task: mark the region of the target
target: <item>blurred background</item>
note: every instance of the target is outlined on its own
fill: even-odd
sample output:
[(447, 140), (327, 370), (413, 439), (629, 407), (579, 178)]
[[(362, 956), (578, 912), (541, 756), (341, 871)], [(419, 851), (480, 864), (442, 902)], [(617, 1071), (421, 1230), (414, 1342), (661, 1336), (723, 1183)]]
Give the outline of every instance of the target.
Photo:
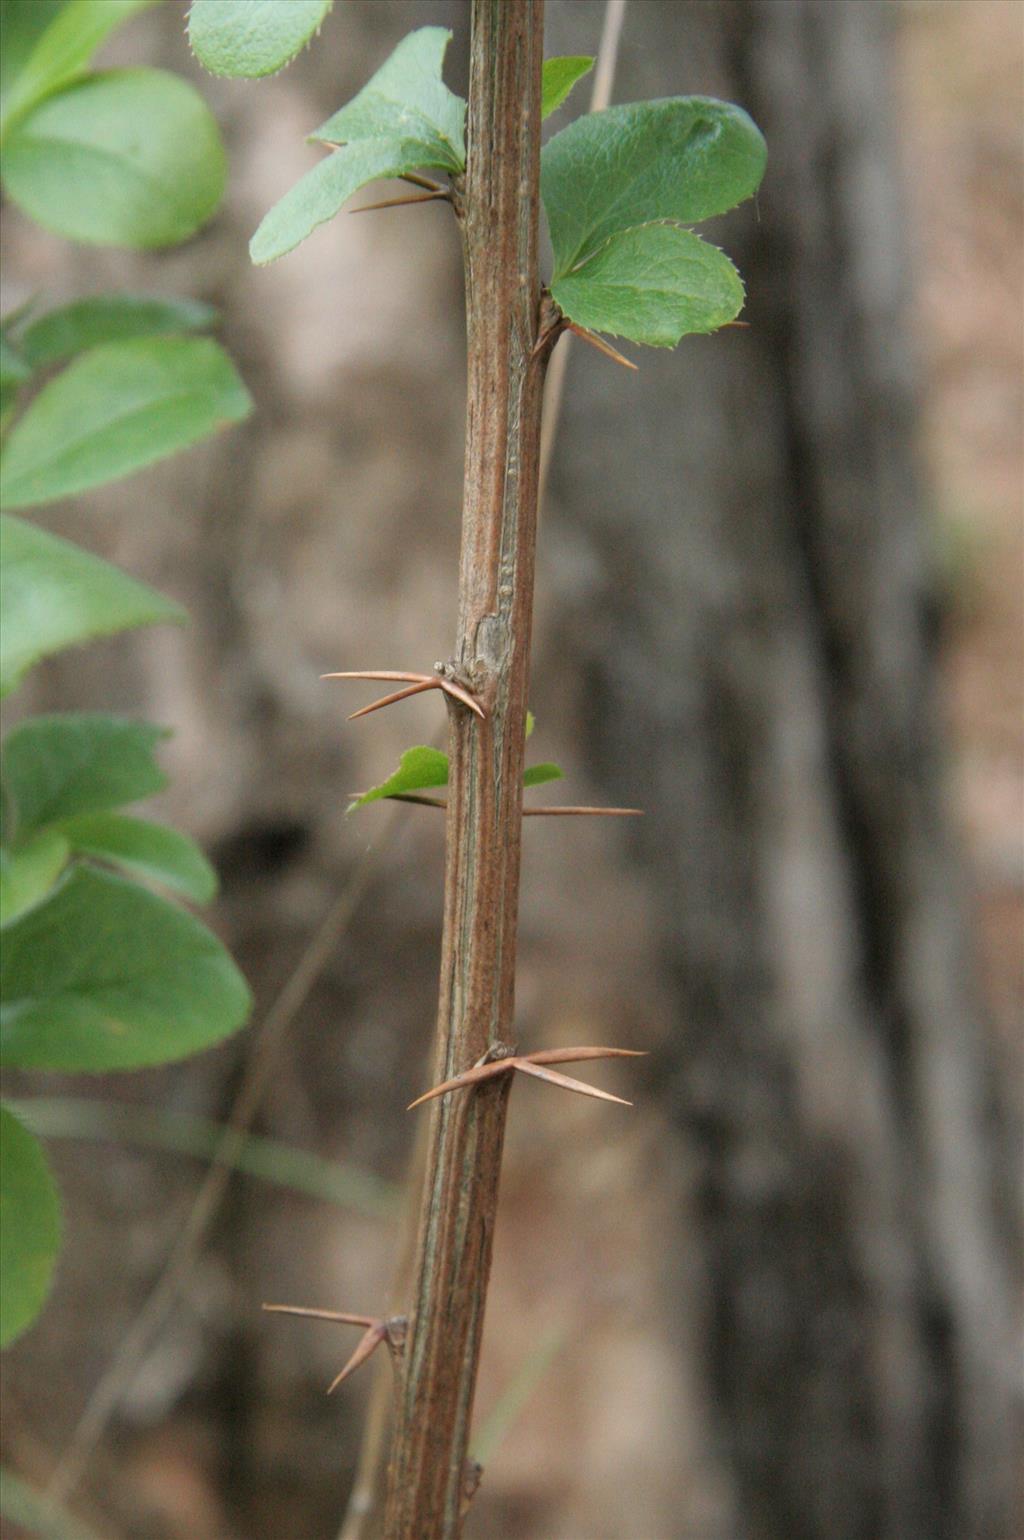
[[(513, 1096), (474, 1442), (486, 1470), (466, 1534), (497, 1540), (1004, 1540), (1019, 1536), (1019, 1214), (1022, 976), (1021, 5), (1003, 0), (629, 0), (612, 101), (694, 92), (741, 102), (767, 135), (770, 168), (757, 199), (709, 230), (745, 275), (749, 326), (640, 356), (637, 376), (578, 346), (572, 356), (541, 535), (532, 696), (535, 759), (557, 759), (569, 779), (550, 799), (640, 805), (643, 821), (533, 820), (525, 826), (518, 1010), (523, 1045), (610, 1042), (652, 1050), (640, 1072), (605, 1067), (600, 1083), (637, 1100), (631, 1113), (522, 1084)], [(258, 408), (248, 423), (209, 444), (39, 518), (184, 603), (193, 622), (91, 646), (38, 667), (9, 710), (116, 709), (171, 725), (171, 787), (156, 810), (204, 842), (223, 878), (213, 918), (258, 998), (252, 1027), (219, 1049), (173, 1069), (94, 1080), (19, 1077), (13, 1091), (116, 1102), (92, 1130), (120, 1137), (49, 1141), (65, 1204), (66, 1245), (48, 1309), (5, 1360), (4, 1462), (65, 1500), (105, 1540), (331, 1540), (340, 1532), (379, 1360), (328, 1400), (323, 1390), (354, 1344), (345, 1329), (260, 1315), (264, 1299), (372, 1313), (387, 1302), (415, 1121), (401, 1110), (427, 1084), (441, 925), (442, 820), (424, 809), (380, 804), (346, 820), (345, 804), (441, 726), (431, 695), (349, 726), (362, 687), (318, 682), (325, 669), (430, 668), (453, 638), (464, 402), (461, 256), (444, 204), (340, 217), (276, 266), (253, 270), (245, 246), (261, 215), (319, 156), (304, 136), (354, 94), (404, 33), (427, 22), (452, 26), (449, 83), (465, 91), (469, 8), (460, 0), (339, 0), (318, 41), (280, 76), (255, 84), (204, 78), (188, 58), (178, 0), (169, 0), (116, 37), (108, 61), (160, 63), (196, 78), (224, 128), (232, 163), (226, 208), (198, 240), (164, 256), (77, 249), (6, 211), (4, 308), (122, 288), (210, 300)], [(202, 1162), (164, 1147), (160, 1116), (229, 1119), (241, 1093), (255, 1132), (332, 1163), (300, 1178), (280, 1156), (266, 1179), (235, 1173), (211, 1202)], [(548, 0), (549, 53), (595, 53), (602, 0)]]

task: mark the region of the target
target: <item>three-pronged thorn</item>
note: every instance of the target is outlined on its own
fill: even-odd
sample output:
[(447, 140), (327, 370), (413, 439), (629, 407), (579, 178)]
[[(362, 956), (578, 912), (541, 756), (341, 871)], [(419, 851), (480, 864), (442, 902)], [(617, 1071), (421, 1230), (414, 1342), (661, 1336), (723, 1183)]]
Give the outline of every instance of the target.
[(490, 1059), (433, 1088), (410, 1104), (408, 1110), (449, 1092), (485, 1082), (503, 1074), (518, 1071), (576, 1093), (607, 1101), (629, 1106), (631, 1102), (545, 1067), (554, 1064), (598, 1059), (645, 1056), (645, 1051), (603, 1047), (579, 1047), (573, 1048), (540, 1050), (524, 1056), (516, 1055)]
[(377, 1318), (322, 1309), (273, 1304), (264, 1304), (262, 1308), (268, 1312), (285, 1314), (346, 1324), (364, 1326), (364, 1333), (351, 1356), (327, 1389), (329, 1395), (368, 1358), (382, 1342), (387, 1342), (392, 1349), (400, 1348), (404, 1339), (406, 1320), (404, 1316)]
[(334, 672), (321, 675), (322, 679), (353, 679), (404, 682), (406, 687), (380, 698), (350, 715), (348, 720), (354, 720), (410, 696), (432, 689), (439, 689), (468, 708), (481, 720), (486, 720), (486, 712), (468, 689), (458, 683), (439, 667), (430, 675), (389, 670), (369, 671)]

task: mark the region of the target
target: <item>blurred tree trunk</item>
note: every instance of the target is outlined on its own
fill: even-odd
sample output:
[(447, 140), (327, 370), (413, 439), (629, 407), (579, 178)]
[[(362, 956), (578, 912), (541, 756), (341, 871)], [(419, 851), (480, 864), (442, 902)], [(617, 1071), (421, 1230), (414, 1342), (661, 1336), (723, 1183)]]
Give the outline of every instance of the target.
[[(896, 43), (891, 8), (860, 3), (673, 4), (632, 6), (616, 100), (699, 91), (745, 104), (768, 137), (769, 171), (756, 210), (708, 230), (735, 257), (748, 285), (748, 329), (685, 342), (675, 357), (644, 353), (637, 382), (577, 351), (553, 496), (567, 508), (594, 581), (566, 607), (566, 639), (583, 665), (593, 767), (610, 799), (647, 806), (640, 842), (662, 899), (660, 949), (678, 1022), (655, 1081), (697, 1159), (696, 1230), (679, 1235), (679, 1279), (700, 1258), (704, 1371), (737, 1491), (736, 1534), (756, 1540), (1007, 1540), (1010, 1533), (1012, 1366), (1005, 1151), (994, 1112), (992, 1046), (973, 977), (965, 896), (945, 802), (941, 715), (936, 696), (936, 608), (921, 495), (913, 467), (914, 385), (908, 338), (898, 159), (887, 71)], [(570, 42), (572, 6), (555, 11), (556, 43)]]

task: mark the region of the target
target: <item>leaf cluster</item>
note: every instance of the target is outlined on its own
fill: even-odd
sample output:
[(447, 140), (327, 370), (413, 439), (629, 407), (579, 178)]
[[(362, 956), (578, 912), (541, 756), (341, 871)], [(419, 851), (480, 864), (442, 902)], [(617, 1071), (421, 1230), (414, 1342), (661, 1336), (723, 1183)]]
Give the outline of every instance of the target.
[[(725, 212), (752, 195), (763, 176), (766, 148), (757, 128), (741, 108), (706, 97), (681, 97), (614, 107), (576, 119), (544, 145), (541, 157), (541, 192), (555, 257), (549, 291), (564, 319), (578, 326), (656, 346), (673, 346), (686, 334), (712, 331), (734, 319), (744, 304), (743, 284), (728, 257), (689, 228)], [(428, 26), (406, 36), (360, 93), (312, 134), (313, 141), (335, 147), (267, 213), (251, 242), (252, 261), (262, 265), (285, 255), (336, 214), (358, 189), (383, 177), (423, 181), (425, 172), (447, 177), (449, 183), (426, 181), (440, 195), (458, 190), (466, 166), (465, 103), (443, 84), (442, 67), (450, 32)], [(190, 25), (197, 53), (208, 67), (234, 74), (263, 74), (264, 45), (271, 28), (281, 30), (288, 7), (272, 0), (249, 0), (249, 35), (235, 28), (230, 45), (211, 50), (206, 37), (216, 10), (224, 33), (230, 31), (224, 0), (196, 0)], [(548, 59), (542, 75), (543, 117), (558, 109), (594, 61), (586, 57)], [(292, 15), (294, 45), (299, 34), (299, 17)]]
[[(219, 939), (176, 900), (206, 904), (216, 891), (215, 872), (189, 837), (129, 810), (167, 784), (155, 752), (167, 733), (149, 724), (105, 715), (29, 716), (7, 734), (0, 751), (0, 927), (0, 1066), (100, 1072), (168, 1062), (218, 1041), (243, 1023), (250, 1007), (247, 986)], [(13, 515), (116, 480), (247, 416), (252, 403), (228, 356), (206, 332), (216, 318), (209, 307), (193, 301), (120, 294), (92, 296), (49, 310), (29, 305), (0, 322), (0, 557), (0, 696), (15, 689), (34, 665), (63, 649), (146, 624), (184, 621), (181, 607), (96, 556)], [(0, 175), (9, 199), (46, 228), (80, 241), (141, 247), (175, 244), (193, 235), (217, 208), (224, 186), (224, 156), (214, 119), (194, 89), (176, 76), (152, 69), (93, 71), (89, 61), (111, 32), (154, 0), (1, 0)], [(14, 1110), (0, 1108), (0, 1343), (7, 1344), (34, 1320), (49, 1287), (60, 1239), (59, 1202), (42, 1147)]]
[(156, 0), (80, 0), (54, 7), (43, 0), (4, 0), (0, 13), (4, 66), (0, 81), (0, 175), (6, 195), (36, 222), (61, 235), (82, 242), (138, 248), (165, 247), (190, 238), (209, 221), (221, 201), (226, 179), (226, 159), (215, 119), (193, 86), (176, 75), (153, 68), (93, 70), (92, 56), (115, 30)]

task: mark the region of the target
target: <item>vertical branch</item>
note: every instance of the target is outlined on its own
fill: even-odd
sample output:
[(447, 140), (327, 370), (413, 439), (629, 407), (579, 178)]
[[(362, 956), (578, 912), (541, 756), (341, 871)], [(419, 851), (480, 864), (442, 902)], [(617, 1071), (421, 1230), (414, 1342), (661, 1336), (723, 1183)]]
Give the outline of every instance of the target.
[[(472, 0), (468, 149), (463, 222), (467, 302), (468, 406), (458, 626), (452, 666), (488, 710), (483, 724), (457, 704), (451, 708), (444, 931), (435, 1073), (440, 1081), (509, 1046), (512, 1033), (523, 765), (534, 577), (542, 388), (548, 347), (538, 347), (540, 291), (537, 264), (540, 98), (544, 0)], [(470, 1492), (465, 1465), (491, 1255), (508, 1090), (505, 1076), (494, 1083), (434, 1104), (407, 1345), (400, 1373), (385, 1530), (387, 1540), (445, 1540), (458, 1535)]]

